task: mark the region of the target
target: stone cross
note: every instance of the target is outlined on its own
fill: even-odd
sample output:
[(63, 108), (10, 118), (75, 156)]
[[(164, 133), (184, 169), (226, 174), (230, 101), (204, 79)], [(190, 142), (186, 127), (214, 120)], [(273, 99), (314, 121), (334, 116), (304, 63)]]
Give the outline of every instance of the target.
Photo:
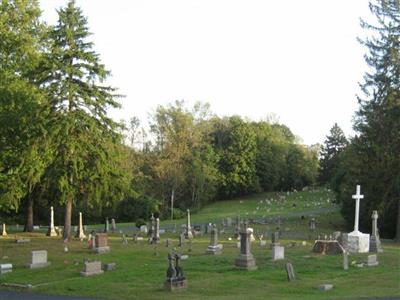
[(354, 227), (354, 231), (355, 233), (359, 232), (358, 228), (359, 222), (359, 205), (360, 199), (363, 199), (364, 197), (364, 195), (361, 195), (360, 192), (360, 185), (357, 185), (356, 188), (356, 194), (351, 196), (353, 197), (352, 198), (356, 200), (355, 215)]
[(84, 235), (83, 227), (82, 214), (83, 213), (79, 212), (79, 225), (76, 237), (80, 239), (85, 239), (86, 237), (85, 233)]

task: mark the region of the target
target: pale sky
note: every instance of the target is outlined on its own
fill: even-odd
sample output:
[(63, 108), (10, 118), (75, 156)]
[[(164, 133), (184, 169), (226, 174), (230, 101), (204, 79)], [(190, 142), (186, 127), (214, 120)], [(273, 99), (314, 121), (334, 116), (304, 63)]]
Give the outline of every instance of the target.
[[(286, 125), (307, 144), (322, 143), (336, 121), (347, 136), (352, 135), (352, 118), (358, 107), (356, 95), (360, 93), (358, 84), (367, 68), (362, 55), (367, 51), (355, 39), (365, 34), (359, 25), (359, 17), (370, 18), (367, 0), (286, 0), (282, 1), (262, 0), (77, 0), (77, 4), (88, 18), (92, 41), (103, 62), (112, 73), (109, 83), (126, 96), (122, 101), (122, 110), (109, 112), (112, 118), (129, 120), (133, 116), (137, 116), (144, 122), (157, 105), (165, 105), (176, 100), (185, 100), (190, 106), (197, 101), (209, 102), (213, 112), (220, 116), (236, 114), (256, 121), (265, 118), (270, 114), (277, 114), (281, 123)], [(40, 0), (44, 20), (53, 25), (57, 19), (56, 8), (66, 5), (67, 0)]]

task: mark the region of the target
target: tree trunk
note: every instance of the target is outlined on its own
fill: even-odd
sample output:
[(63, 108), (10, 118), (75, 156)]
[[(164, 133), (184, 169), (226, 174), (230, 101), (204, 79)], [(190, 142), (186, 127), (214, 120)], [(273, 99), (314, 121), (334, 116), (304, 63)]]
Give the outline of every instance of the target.
[(33, 198), (31, 195), (28, 195), (27, 211), (27, 215), (26, 222), (24, 230), (26, 232), (33, 232), (33, 207), (34, 203)]
[(396, 233), (395, 241), (398, 243), (400, 243), (400, 199), (398, 202), (397, 222)]
[(63, 235), (63, 239), (70, 239), (71, 227), (72, 206), (72, 201), (73, 200), (69, 199), (66, 205), (65, 210), (64, 226)]

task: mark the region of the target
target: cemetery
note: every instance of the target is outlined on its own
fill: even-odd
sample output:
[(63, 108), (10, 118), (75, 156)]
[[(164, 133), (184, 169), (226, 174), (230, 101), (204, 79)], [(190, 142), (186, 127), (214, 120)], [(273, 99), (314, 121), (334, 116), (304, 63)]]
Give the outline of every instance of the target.
[(400, 298), (400, 0), (333, 1), (197, 0), (110, 1), (106, 0), (1, 0), (0, 9), (0, 299), (93, 300), (211, 299), (222, 300), (258, 299), (295, 300), (392, 300)]
[[(47, 236), (48, 228), (44, 227), (33, 233), (17, 232), (15, 226), (7, 226), (8, 235), (0, 238), (1, 264), (0, 289), (16, 290), (26, 293), (39, 293), (82, 296), (103, 299), (195, 299), (228, 297), (232, 299), (259, 299), (267, 296), (273, 299), (331, 299), (392, 296), (399, 296), (399, 265), (400, 247), (390, 241), (379, 241), (381, 251), (371, 248), (368, 253), (354, 252), (350, 246), (344, 253), (317, 253), (312, 249), (317, 241), (334, 242), (333, 231), (345, 231), (346, 227), (336, 205), (325, 200), (333, 195), (328, 191), (322, 189), (314, 191), (285, 193), (285, 201), (275, 201), (282, 195), (271, 193), (217, 203), (189, 216), (190, 227), (200, 226), (203, 230), (191, 237), (192, 247), (186, 238), (188, 219), (158, 221), (149, 215), (149, 227), (154, 229), (152, 235), (142, 232), (131, 223), (116, 223), (119, 231), (104, 233), (104, 224), (86, 226), (87, 232), (83, 239), (77, 235), (67, 243), (69, 251), (64, 253), (65, 242), (59, 237)], [(237, 228), (236, 219), (242, 220), (239, 225), (241, 229), (239, 239), (234, 237)], [(91, 250), (88, 232), (93, 232), (94, 246)], [(252, 227), (255, 240), (251, 243), (249, 231), (244, 229)], [(319, 222), (311, 229), (308, 221), (313, 218)], [(16, 238), (31, 239), (26, 243), (15, 243)], [(261, 235), (267, 246), (263, 247), (258, 239)], [(182, 232), (184, 244), (180, 247), (179, 238)], [(307, 202), (314, 203), (311, 207), (306, 206)], [(376, 220), (375, 212), (370, 221)], [(231, 218), (233, 222), (227, 222), (226, 218)], [(207, 230), (208, 223), (214, 224)], [(174, 228), (182, 228), (181, 233)], [(226, 207), (225, 212), (219, 206)], [(80, 223), (76, 232), (80, 232)], [(106, 251), (98, 250), (106, 247)], [(163, 228), (163, 234), (158, 233)]]

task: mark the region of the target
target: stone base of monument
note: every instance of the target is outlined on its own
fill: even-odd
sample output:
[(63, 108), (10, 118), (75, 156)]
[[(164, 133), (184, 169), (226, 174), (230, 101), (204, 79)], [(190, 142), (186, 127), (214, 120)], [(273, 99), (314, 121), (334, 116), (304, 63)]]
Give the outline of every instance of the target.
[(345, 251), (338, 241), (334, 240), (316, 240), (312, 250), (312, 252), (322, 254), (332, 255), (341, 254)]
[(94, 252), (99, 254), (106, 253), (110, 252), (110, 247), (108, 246), (103, 246), (105, 247), (101, 247), (95, 248), (94, 246), (93, 250)]
[(187, 288), (187, 282), (185, 278), (178, 280), (174, 280), (168, 281), (170, 280), (165, 281), (164, 286), (166, 290), (170, 291), (181, 290)]
[(369, 248), (369, 252), (380, 253), (384, 252), (383, 251), (379, 237), (375, 237), (373, 234), (370, 238)]
[(253, 255), (251, 254), (246, 255), (242, 254), (240, 254), (238, 258), (235, 261), (235, 265), (238, 269), (251, 270), (256, 270), (257, 268), (255, 259)]
[(223, 245), (221, 244), (220, 244), (213, 246), (214, 245), (209, 245), (206, 251), (206, 254), (211, 255), (218, 255), (222, 253)]
[(52, 229), (48, 228), (50, 229), (48, 230), (46, 236), (52, 237), (56, 237), (58, 236), (54, 228)]
[(47, 266), (51, 265), (51, 262), (45, 262), (41, 263), (32, 263), (27, 265), (27, 267), (31, 269), (42, 268), (49, 267)]
[(368, 253), (369, 251), (370, 235), (368, 234), (364, 234), (360, 232), (356, 231), (358, 232), (353, 231), (347, 235), (347, 240), (345, 243), (347, 244), (348, 252), (353, 253)]

